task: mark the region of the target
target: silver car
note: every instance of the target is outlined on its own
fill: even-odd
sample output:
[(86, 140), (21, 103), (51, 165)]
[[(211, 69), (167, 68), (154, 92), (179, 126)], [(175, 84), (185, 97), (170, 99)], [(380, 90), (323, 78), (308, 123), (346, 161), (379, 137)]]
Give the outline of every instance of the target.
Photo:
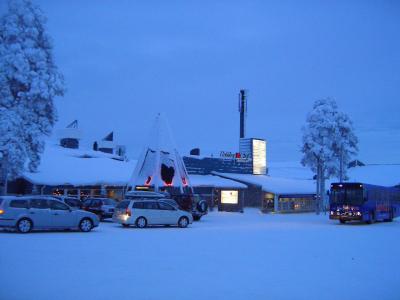
[(18, 197), (10, 196), (0, 197), (0, 227), (14, 228), (21, 233), (27, 233), (35, 229), (78, 229), (84, 232), (88, 232), (99, 225), (99, 219), (95, 214), (81, 210), (73, 209), (66, 204), (54, 198), (37, 196), (24, 196)]
[(181, 210), (177, 207), (170, 204), (163, 199), (155, 200), (143, 200), (125, 200), (119, 203), (116, 208), (113, 217), (113, 221), (121, 224), (125, 227), (132, 225), (134, 225), (139, 228), (143, 228), (149, 225), (176, 225), (182, 228), (186, 227), (193, 222), (193, 217), (189, 212)]

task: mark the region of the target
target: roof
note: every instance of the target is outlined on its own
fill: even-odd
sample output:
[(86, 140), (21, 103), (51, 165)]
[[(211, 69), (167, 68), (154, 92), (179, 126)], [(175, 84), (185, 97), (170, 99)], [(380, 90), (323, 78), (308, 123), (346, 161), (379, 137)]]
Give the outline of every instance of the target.
[(238, 180), (242, 182), (254, 185), (260, 186), (263, 191), (278, 194), (314, 194), (316, 189), (315, 185), (315, 181), (311, 180), (291, 179), (279, 177), (274, 177), (266, 175), (239, 174), (224, 173), (214, 173), (229, 179)]
[(60, 146), (52, 144), (46, 144), (45, 150), (41, 157), (41, 163), (36, 173), (25, 172), (23, 177), (31, 182), (35, 184), (54, 185), (72, 185), (76, 186), (95, 185), (114, 185), (116, 186), (125, 185), (129, 179), (137, 161), (122, 161), (115, 159), (117, 156), (108, 154), (98, 151), (79, 149), (72, 149), (64, 148)]
[(400, 164), (384, 165), (386, 164), (367, 164), (364, 166), (359, 166), (348, 169), (349, 181), (359, 182), (367, 184), (379, 185), (384, 186), (394, 186), (400, 184)]
[(189, 175), (190, 183), (193, 187), (205, 187), (226, 188), (231, 188), (244, 189), (248, 187), (244, 184), (240, 183), (236, 181), (231, 180), (217, 176), (211, 175)]
[[(348, 181), (357, 182), (361, 182), (367, 184), (386, 186), (394, 186), (400, 184), (400, 164), (370, 164), (366, 163), (365, 166), (358, 166), (347, 169), (347, 174), (349, 178)], [(312, 179), (315, 174), (308, 168), (303, 166), (298, 162), (271, 162), (269, 165), (269, 174), (272, 176), (299, 179)], [(334, 182), (338, 180), (337, 178), (332, 178), (326, 182), (330, 181)]]
[[(120, 186), (125, 186), (131, 178), (134, 169), (137, 161), (122, 161), (113, 159), (119, 157), (114, 155), (88, 149), (74, 149), (64, 148), (58, 145), (47, 143), (45, 150), (41, 158), (41, 163), (36, 173), (26, 172), (23, 177), (34, 184), (56, 186), (63, 185), (82, 186), (97, 185)], [(192, 186), (197, 187), (236, 188), (246, 188), (246, 185), (234, 181), (211, 175), (190, 175), (189, 179)]]

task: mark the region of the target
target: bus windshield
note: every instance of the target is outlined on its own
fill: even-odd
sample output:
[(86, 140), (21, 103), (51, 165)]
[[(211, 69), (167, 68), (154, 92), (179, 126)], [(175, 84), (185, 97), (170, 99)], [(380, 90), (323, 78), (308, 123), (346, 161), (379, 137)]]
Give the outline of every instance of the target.
[(336, 204), (353, 205), (362, 205), (364, 201), (363, 196), (363, 190), (362, 188), (344, 187), (343, 188), (337, 189), (332, 189), (331, 198), (332, 203)]

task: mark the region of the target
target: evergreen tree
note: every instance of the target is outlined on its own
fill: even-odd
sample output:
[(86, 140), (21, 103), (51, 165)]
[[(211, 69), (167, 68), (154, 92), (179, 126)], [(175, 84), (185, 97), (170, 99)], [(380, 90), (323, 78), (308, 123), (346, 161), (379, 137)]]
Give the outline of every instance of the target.
[(339, 180), (343, 180), (345, 176), (348, 163), (352, 157), (357, 154), (358, 149), (357, 146), (358, 140), (354, 133), (352, 122), (346, 114), (339, 112), (336, 102), (330, 99), (324, 99), (315, 101), (312, 111), (307, 115), (306, 124), (303, 128), (302, 164), (311, 168), (311, 170), (317, 174), (317, 205), (316, 210), (318, 214), (322, 206), (326, 206), (325, 199), (325, 180), (334, 176), (339, 177)]
[(43, 151), (44, 145), (43, 139), (50, 134), (56, 120), (56, 113), (53, 101), (56, 96), (62, 96), (64, 92), (63, 77), (58, 71), (53, 59), (51, 41), (45, 30), (46, 19), (40, 9), (29, 0), (11, 0), (8, 6), (8, 11), (0, 20), (0, 133), (0, 141), (1, 173), (3, 180), (12, 179), (21, 174), (26, 168), (33, 172), (40, 163), (40, 155)]

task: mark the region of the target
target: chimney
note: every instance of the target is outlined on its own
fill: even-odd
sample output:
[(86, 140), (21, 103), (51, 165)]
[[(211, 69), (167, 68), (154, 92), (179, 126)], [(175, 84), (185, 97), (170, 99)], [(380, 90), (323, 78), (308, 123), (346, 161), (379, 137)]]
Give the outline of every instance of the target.
[(240, 138), (244, 138), (245, 136), (246, 123), (247, 105), (247, 91), (243, 89), (241, 89), (239, 95), (239, 102), (240, 122)]

